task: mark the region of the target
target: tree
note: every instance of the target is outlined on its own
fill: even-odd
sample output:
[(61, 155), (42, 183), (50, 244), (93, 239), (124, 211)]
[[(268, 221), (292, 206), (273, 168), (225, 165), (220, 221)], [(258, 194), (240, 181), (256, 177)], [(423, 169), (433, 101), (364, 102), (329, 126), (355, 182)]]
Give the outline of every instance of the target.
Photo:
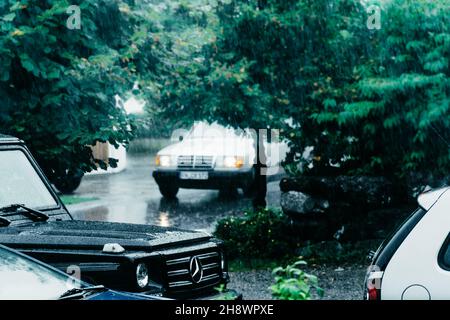
[[(340, 34), (335, 25), (345, 25), (345, 17), (337, 10), (330, 7), (328, 1), (270, 1), (235, 1), (221, 2), (217, 8), (218, 24), (214, 26), (215, 37), (203, 50), (204, 59), (189, 71), (169, 80), (162, 98), (166, 114), (176, 113), (189, 120), (200, 119), (218, 122), (240, 128), (266, 129), (271, 128), (283, 130), (284, 137), (288, 137), (293, 143), (294, 155), (299, 147), (297, 143), (298, 125), (301, 123), (303, 133), (310, 129), (317, 133), (317, 128), (310, 125), (309, 116), (315, 106), (316, 97), (310, 93), (317, 90), (318, 82), (329, 78), (329, 72), (338, 65), (333, 46), (328, 45)], [(261, 198), (265, 196), (265, 177), (258, 174), (260, 180), (255, 205), (263, 204)], [(351, 1), (344, 1), (339, 6), (350, 6)], [(261, 161), (257, 161), (257, 172), (261, 169)]]
[[(417, 174), (441, 176), (449, 173), (450, 162), (448, 145), (449, 137), (448, 76), (449, 36), (448, 27), (449, 7), (445, 0), (430, 2), (414, 2), (406, 0), (379, 3), (381, 14), (381, 28), (368, 28), (368, 20), (373, 13), (370, 7), (375, 1), (335, 0), (289, 0), (243, 1), (220, 1), (217, 10), (218, 23), (212, 26), (216, 36), (202, 49), (202, 59), (191, 64), (188, 70), (170, 72), (162, 96), (163, 114), (176, 114), (187, 122), (193, 119), (215, 121), (236, 127), (267, 128), (279, 128), (290, 143), (291, 153), (285, 166), (291, 174), (338, 175), (385, 175), (402, 184), (406, 184), (408, 175)], [(308, 146), (313, 148), (312, 156), (306, 158), (302, 155)]]
[[(149, 82), (156, 71), (160, 53), (159, 45), (153, 35), (156, 28), (140, 8), (138, 2), (117, 0), (112, 1), (100, 0), (49, 0), (35, 1), (21, 0), (17, 1), (2, 1), (0, 5), (0, 94), (2, 98), (0, 121), (2, 132), (17, 136), (25, 140), (50, 179), (55, 182), (59, 177), (73, 176), (94, 169), (99, 165), (105, 169), (106, 163), (94, 158), (88, 145), (94, 145), (97, 141), (110, 143), (116, 147), (120, 144), (126, 145), (131, 137), (134, 125), (124, 111), (116, 102), (116, 95), (123, 95), (132, 89), (134, 84), (145, 80)], [(115, 159), (110, 159), (108, 164), (115, 166)]]
[[(448, 21), (450, 14), (450, 8), (447, 1), (417, 2), (404, 0), (386, 3), (382, 10), (382, 26), (379, 31), (366, 32), (365, 56), (354, 71), (354, 77), (358, 80), (349, 87), (355, 93), (353, 98), (312, 115), (317, 122), (334, 125), (344, 132), (344, 136), (353, 138), (346, 143), (340, 138), (340, 152), (336, 152), (332, 159), (343, 157), (351, 159), (348, 172), (394, 177), (403, 183), (407, 183), (412, 177), (414, 183), (431, 183), (433, 176), (442, 177), (450, 173), (450, 118), (449, 79), (450, 31)], [(331, 154), (324, 153), (324, 159), (331, 159)], [(423, 179), (414, 179), (421, 175)]]

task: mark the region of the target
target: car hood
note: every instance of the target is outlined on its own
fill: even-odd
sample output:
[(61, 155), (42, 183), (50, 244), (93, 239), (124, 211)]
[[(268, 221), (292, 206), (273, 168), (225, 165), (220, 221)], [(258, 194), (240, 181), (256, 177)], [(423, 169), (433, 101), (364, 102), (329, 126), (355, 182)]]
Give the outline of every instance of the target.
[(251, 139), (235, 138), (223, 139), (219, 138), (217, 139), (187, 139), (164, 148), (157, 153), (161, 155), (177, 156), (182, 155), (202, 155), (207, 156), (209, 155), (214, 156), (218, 155), (231, 156), (243, 156), (253, 154), (253, 143)]
[(192, 231), (148, 225), (142, 225), (121, 223), (70, 220), (68, 221), (56, 221), (35, 223), (22, 226), (13, 226), (0, 228), (0, 243), (13, 247), (50, 249), (55, 248), (78, 249), (87, 249), (102, 250), (104, 245), (110, 243), (119, 243), (126, 250), (136, 250), (145, 251), (163, 248), (186, 243), (192, 243), (209, 240), (212, 236), (203, 232)]

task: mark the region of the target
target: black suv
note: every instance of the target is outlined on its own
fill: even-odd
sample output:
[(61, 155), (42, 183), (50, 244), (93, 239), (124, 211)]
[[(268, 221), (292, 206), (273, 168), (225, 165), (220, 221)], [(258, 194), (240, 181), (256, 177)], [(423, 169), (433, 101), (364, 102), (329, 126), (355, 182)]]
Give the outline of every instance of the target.
[(18, 250), (66, 272), (79, 274), (83, 280), (119, 290), (141, 292), (173, 298), (194, 298), (215, 299), (235, 297), (240, 298), (233, 290), (223, 290), (229, 279), (226, 262), (221, 242), (205, 233), (146, 225), (84, 221), (74, 220), (51, 186), (49, 182), (23, 142), (16, 138), (0, 134), (0, 243)]

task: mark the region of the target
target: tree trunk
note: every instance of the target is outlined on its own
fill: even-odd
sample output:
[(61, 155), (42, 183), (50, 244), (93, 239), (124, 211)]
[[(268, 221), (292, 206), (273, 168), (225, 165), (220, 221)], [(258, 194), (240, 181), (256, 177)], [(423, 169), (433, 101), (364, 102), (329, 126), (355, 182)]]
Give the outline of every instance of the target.
[(254, 188), (254, 197), (252, 202), (254, 211), (260, 210), (266, 208), (267, 182), (267, 174), (266, 170), (267, 166), (266, 155), (264, 144), (266, 137), (265, 132), (268, 132), (264, 129), (256, 130), (256, 139), (254, 139), (256, 146), (255, 145), (256, 155), (255, 173)]

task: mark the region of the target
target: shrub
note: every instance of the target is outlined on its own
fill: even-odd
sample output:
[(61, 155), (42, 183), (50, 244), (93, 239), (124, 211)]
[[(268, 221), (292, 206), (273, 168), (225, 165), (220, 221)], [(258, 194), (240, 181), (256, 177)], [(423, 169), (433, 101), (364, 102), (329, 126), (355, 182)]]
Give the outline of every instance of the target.
[(265, 209), (257, 212), (251, 211), (245, 212), (242, 217), (228, 217), (218, 221), (214, 235), (223, 241), (229, 259), (233, 262), (231, 266), (239, 268), (251, 266), (251, 268), (272, 267), (275, 260), (277, 265), (282, 261), (289, 263), (293, 261), (293, 257), (301, 256), (307, 261), (313, 263), (344, 264), (349, 263), (366, 263), (367, 255), (370, 250), (376, 250), (380, 243), (380, 239), (375, 239), (360, 241), (349, 241), (341, 242), (336, 240), (324, 241), (317, 241), (305, 240), (305, 230), (300, 229), (291, 223), (288, 217), (278, 210)]
[(308, 264), (304, 261), (300, 260), (284, 268), (280, 267), (274, 269), (273, 274), (275, 277), (275, 284), (270, 287), (270, 289), (274, 298), (282, 300), (311, 300), (311, 295), (315, 292), (318, 296), (322, 297), (324, 292), (323, 289), (318, 286), (318, 279), (316, 276), (306, 273), (299, 268), (299, 266)]
[(298, 252), (304, 259), (311, 263), (326, 264), (344, 264), (351, 263), (364, 264), (368, 262), (367, 259), (368, 253), (377, 249), (380, 244), (381, 239), (371, 239), (362, 241), (350, 242), (326, 241), (316, 242), (308, 241), (304, 242)]
[(245, 212), (243, 217), (230, 217), (220, 220), (216, 227), (215, 235), (224, 241), (225, 248), (230, 259), (240, 258), (241, 259), (260, 259), (281, 258), (295, 254), (300, 242), (297, 237), (295, 231), (288, 218), (280, 210), (265, 209), (257, 212), (251, 211)]

